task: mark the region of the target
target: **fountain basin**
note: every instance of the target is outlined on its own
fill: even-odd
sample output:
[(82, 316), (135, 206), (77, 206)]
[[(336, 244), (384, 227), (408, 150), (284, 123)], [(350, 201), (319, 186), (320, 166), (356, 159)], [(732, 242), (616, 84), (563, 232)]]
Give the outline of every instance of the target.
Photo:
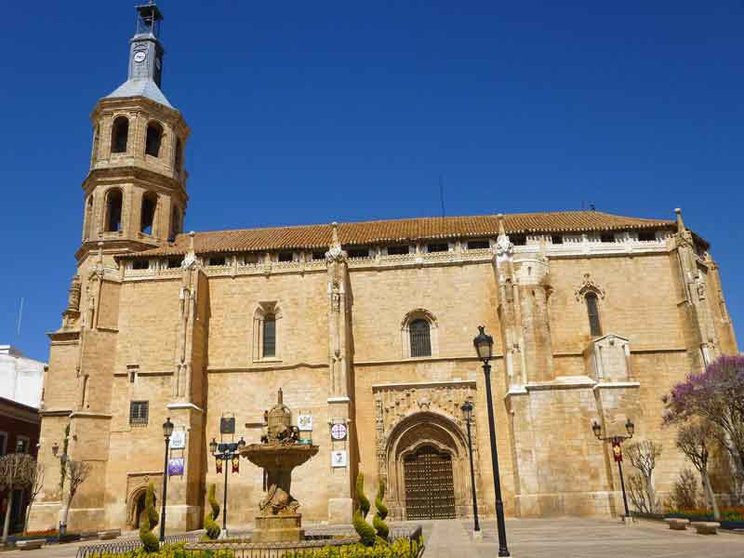
[(240, 454), (257, 466), (267, 470), (290, 470), (301, 465), (318, 453), (318, 446), (298, 444), (280, 443), (256, 444), (251, 444), (244, 447)]

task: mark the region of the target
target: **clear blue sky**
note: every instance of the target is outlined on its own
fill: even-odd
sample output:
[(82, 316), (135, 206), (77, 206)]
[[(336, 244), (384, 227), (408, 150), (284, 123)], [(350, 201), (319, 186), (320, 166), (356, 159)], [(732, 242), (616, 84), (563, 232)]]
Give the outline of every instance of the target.
[[(289, 1), (285, 2), (162, 0), (166, 53), (163, 90), (192, 126), (187, 155), (190, 200), (185, 228), (197, 230), (430, 215), (440, 214), (438, 179), (443, 176), (448, 215), (574, 209), (593, 203), (602, 211), (673, 219), (673, 208), (681, 205), (687, 224), (712, 243), (741, 343), (744, 326), (744, 240), (741, 217), (744, 205), (744, 8), (741, 1), (507, 2), (495, 1)], [(35, 358), (48, 358), (46, 332), (58, 328), (81, 234), (82, 184), (89, 163), (91, 129), (88, 117), (96, 101), (125, 80), (128, 44), (134, 25), (133, 1), (61, 1), (6, 4), (0, 56), (0, 228), (3, 266), (0, 275), (0, 343), (11, 342)], [(26, 298), (20, 335), (15, 334), (20, 297)]]

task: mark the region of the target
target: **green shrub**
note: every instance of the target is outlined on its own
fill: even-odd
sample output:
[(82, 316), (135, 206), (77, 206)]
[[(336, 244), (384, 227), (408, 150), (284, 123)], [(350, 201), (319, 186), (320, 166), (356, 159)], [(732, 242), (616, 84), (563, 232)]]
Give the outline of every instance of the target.
[(379, 537), (384, 540), (387, 541), (389, 533), (389, 528), (384, 521), (388, 514), (388, 510), (383, 501), (385, 493), (385, 484), (381, 479), (378, 484), (378, 491), (375, 499), (376, 513), (373, 519), (373, 525), (376, 530)]
[(370, 508), (370, 503), (368, 499), (364, 493), (364, 478), (363, 473), (359, 472), (356, 481), (356, 496), (359, 509), (363, 518), (366, 518), (369, 512)]
[(360, 544), (332, 547), (330, 546), (315, 550), (306, 550), (285, 554), (286, 558), (416, 558), (420, 552), (421, 546), (421, 542), (417, 540), (399, 539), (390, 544), (380, 542), (373, 546), (365, 546)]
[(219, 536), (221, 531), (219, 525), (216, 520), (220, 512), (220, 507), (216, 499), (215, 494), (216, 488), (215, 484), (211, 484), (208, 491), (208, 500), (211, 509), (206, 513), (204, 524), (206, 532), (206, 537), (211, 540), (216, 540)]
[(375, 545), (376, 539), (376, 532), (375, 528), (367, 523), (362, 514), (360, 509), (356, 509), (353, 514), (353, 525), (360, 538), (360, 542), (366, 547), (371, 547)]
[(95, 558), (235, 558), (233, 550), (223, 549), (224, 550), (184, 551), (184, 542), (172, 544), (165, 544), (156, 552), (149, 553), (143, 549), (135, 550), (120, 554), (103, 554)]
[(151, 481), (147, 487), (145, 499), (145, 506), (139, 517), (139, 535), (144, 547), (145, 552), (150, 553), (157, 552), (160, 548), (159, 541), (157, 537), (153, 534), (152, 529), (158, 524), (158, 515), (154, 505), (154, 486)]

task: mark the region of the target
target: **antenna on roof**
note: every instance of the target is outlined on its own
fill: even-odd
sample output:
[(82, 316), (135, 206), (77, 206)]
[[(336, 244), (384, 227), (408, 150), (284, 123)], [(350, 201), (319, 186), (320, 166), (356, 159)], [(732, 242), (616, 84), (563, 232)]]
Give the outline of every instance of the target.
[(591, 203), (589, 204), (590, 210), (591, 211), (596, 211), (596, 209), (595, 204)]
[(441, 216), (443, 217), (445, 216), (445, 212), (444, 189), (444, 184), (443, 177), (440, 173), (439, 178), (440, 201), (441, 207)]

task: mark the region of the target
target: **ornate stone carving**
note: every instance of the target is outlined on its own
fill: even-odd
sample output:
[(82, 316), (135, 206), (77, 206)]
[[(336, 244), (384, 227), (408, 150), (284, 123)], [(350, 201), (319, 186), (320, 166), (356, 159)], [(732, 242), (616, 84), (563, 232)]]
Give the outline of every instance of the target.
[(73, 277), (68, 293), (68, 301), (67, 312), (79, 312), (80, 301), (81, 297), (81, 282), (80, 277), (77, 275)]
[(584, 273), (582, 284), (577, 288), (575, 292), (575, 296), (577, 301), (581, 301), (585, 297), (588, 292), (593, 292), (599, 296), (600, 298), (604, 299), (605, 295), (605, 291), (592, 279), (590, 273)]
[(500, 234), (497, 238), (497, 240), (494, 247), (494, 251), (498, 259), (507, 258), (512, 256), (514, 251), (514, 245), (510, 240), (508, 235), (504, 234)]

